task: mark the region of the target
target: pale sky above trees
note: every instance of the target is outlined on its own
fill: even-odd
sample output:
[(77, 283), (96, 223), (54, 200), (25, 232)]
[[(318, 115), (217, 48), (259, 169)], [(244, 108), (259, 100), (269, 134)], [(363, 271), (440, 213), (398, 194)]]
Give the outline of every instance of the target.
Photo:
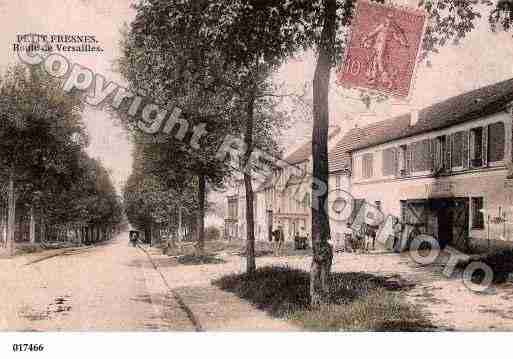
[[(356, 120), (361, 125), (422, 107), (456, 94), (509, 78), (513, 77), (513, 39), (511, 33), (491, 33), (485, 15), (479, 27), (457, 46), (448, 46), (430, 57), (431, 67), (421, 64), (418, 69), (413, 96), (408, 104), (391, 100), (373, 107), (369, 112), (361, 102), (344, 97), (356, 97), (351, 93), (332, 90), (330, 105), (332, 124), (336, 123), (346, 128), (354, 126)], [(44, 0), (24, 0), (10, 1), (2, 0), (0, 4), (0, 44), (3, 50), (0, 54), (0, 69), (16, 59), (12, 51), (12, 45), (17, 34), (28, 33), (90, 34), (96, 36), (105, 51), (101, 53), (72, 54), (69, 58), (122, 85), (121, 77), (112, 70), (112, 64), (119, 54), (120, 29), (124, 22), (130, 22), (135, 12), (129, 8), (130, 0)], [(97, 109), (88, 108), (84, 114), (92, 142), (88, 150), (90, 155), (101, 158), (107, 168), (111, 170), (118, 189), (131, 172), (131, 148), (127, 139), (120, 127), (115, 126), (107, 114)], [(315, 65), (315, 57), (309, 52), (287, 63), (275, 78), (285, 83), (285, 91), (301, 91), (305, 81), (311, 81)], [(284, 140), (290, 149), (294, 149), (311, 136), (311, 123), (302, 123), (295, 126), (287, 132)], [(346, 121), (348, 116), (355, 120), (351, 122)], [(396, 2), (405, 3), (410, 0), (402, 0)]]

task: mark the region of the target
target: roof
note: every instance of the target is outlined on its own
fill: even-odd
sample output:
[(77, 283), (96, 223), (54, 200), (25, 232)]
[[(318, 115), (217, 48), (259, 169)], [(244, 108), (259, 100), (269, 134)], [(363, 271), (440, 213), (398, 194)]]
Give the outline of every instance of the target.
[(420, 110), (418, 116), (418, 120), (414, 125), (410, 125), (411, 114), (406, 114), (372, 124), (368, 126), (349, 130), (329, 154), (329, 160), (330, 172), (336, 172), (350, 168), (350, 156), (349, 152), (374, 146), (412, 136), (445, 128), (496, 113), (502, 109), (513, 100), (513, 78), (498, 83), (459, 95)]
[[(310, 141), (300, 147), (285, 158), (285, 162), (292, 165), (300, 163), (305, 161), (309, 159), (312, 153), (312, 142)], [(341, 128), (337, 126), (330, 128), (328, 137), (328, 141), (332, 139), (341, 132)]]
[(391, 141), (431, 131), (438, 130), (482, 117), (496, 113), (502, 109), (513, 100), (513, 79), (509, 79), (501, 82), (456, 96), (425, 108), (419, 111), (417, 124), (409, 126), (411, 114), (402, 115), (383, 122), (379, 130), (352, 148), (355, 150), (377, 145)]

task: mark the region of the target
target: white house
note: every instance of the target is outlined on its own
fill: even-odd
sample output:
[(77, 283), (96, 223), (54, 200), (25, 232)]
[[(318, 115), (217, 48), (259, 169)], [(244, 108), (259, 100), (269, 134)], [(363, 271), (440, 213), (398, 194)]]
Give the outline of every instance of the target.
[(513, 79), (511, 79), (454, 97), (416, 112), (379, 122), (364, 128), (352, 130), (351, 157), (352, 172), (350, 190), (354, 198), (362, 199), (381, 208), (383, 213), (396, 216), (406, 223), (417, 227), (420, 232), (432, 235), (443, 245), (448, 244), (464, 249), (492, 241), (513, 241), (513, 186), (509, 169), (512, 158), (512, 119)]

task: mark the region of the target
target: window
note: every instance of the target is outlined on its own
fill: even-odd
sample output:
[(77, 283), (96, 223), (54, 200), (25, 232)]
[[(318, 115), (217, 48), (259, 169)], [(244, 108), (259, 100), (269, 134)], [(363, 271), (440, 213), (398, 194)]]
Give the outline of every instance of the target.
[(484, 206), (484, 202), (482, 197), (475, 197), (473, 198), (472, 199), (472, 229), (484, 229), (484, 215), (483, 210)]
[(504, 158), (505, 136), (504, 123), (500, 122), (489, 125), (488, 130), (488, 161), (493, 162), (502, 161)]
[(387, 176), (394, 175), (396, 172), (396, 148), (389, 148), (384, 150), (382, 154), (383, 156), (382, 170), (383, 176)]
[(293, 188), (291, 188), (289, 187), (286, 193), (286, 195), (288, 199), (288, 206), (285, 212), (289, 213), (293, 213), (295, 210), (295, 203), (296, 201), (294, 197)]
[(421, 141), (412, 144), (412, 157), (413, 155), (412, 167), (413, 171), (417, 171), (419, 172), (423, 171), (427, 171), (431, 169), (431, 164), (430, 143), (430, 139), (425, 140)]
[(435, 143), (435, 172), (438, 172), (443, 170), (447, 167), (445, 165), (446, 161), (445, 156), (446, 158), (446, 151), (447, 145), (446, 136), (444, 135), (436, 138)]
[(381, 205), (382, 207), (381, 201), (375, 201), (375, 205), (377, 209), (377, 210), (381, 212)]
[(364, 154), (362, 160), (363, 167), (362, 170), (362, 176), (365, 178), (371, 178), (373, 175), (373, 154)]
[(229, 217), (232, 218), (237, 218), (237, 201), (231, 200), (229, 202), (229, 210), (228, 208), (229, 213)]
[(342, 176), (338, 175), (336, 177), (336, 187), (338, 190), (341, 186), (341, 177)]
[(304, 197), (303, 202), (304, 209), (305, 208), (309, 208), (310, 206), (310, 194), (307, 192)]
[(483, 165), (483, 130), (480, 126), (480, 128), (476, 128), (471, 130), (470, 135), (470, 163), (472, 167), (479, 167)]
[(406, 175), (408, 171), (407, 172), (409, 162), (408, 159), (408, 155), (407, 146), (402, 144), (399, 148), (399, 164), (400, 175), (402, 176)]
[(452, 167), (463, 167), (463, 140), (464, 132), (457, 132), (452, 135), (452, 144), (451, 163)]

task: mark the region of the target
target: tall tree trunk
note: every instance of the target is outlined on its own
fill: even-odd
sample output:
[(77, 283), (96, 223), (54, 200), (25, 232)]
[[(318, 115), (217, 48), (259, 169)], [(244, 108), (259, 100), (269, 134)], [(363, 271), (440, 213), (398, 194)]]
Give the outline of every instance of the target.
[(178, 242), (181, 242), (182, 239), (181, 236), (183, 232), (182, 223), (183, 219), (182, 218), (182, 208), (180, 205), (178, 208), (178, 233), (177, 238)]
[(144, 226), (145, 234), (145, 243), (151, 243), (151, 221), (150, 223), (146, 223), (145, 228)]
[(246, 199), (246, 232), (247, 230), (246, 236), (247, 240), (246, 245), (246, 271), (249, 276), (254, 275), (256, 268), (255, 256), (254, 215), (254, 195), (252, 185), (251, 165), (250, 161), (253, 150), (253, 140), (254, 102), (254, 92), (249, 100), (247, 107), (247, 113), (245, 137), (246, 151), (244, 158), (243, 168)]
[[(313, 190), (314, 196), (312, 208), (312, 244), (313, 254), (310, 277), (310, 294), (311, 304), (314, 308), (324, 302), (328, 293), (328, 280), (332, 263), (332, 249), (328, 242), (330, 232), (329, 219), (325, 210), (325, 206), (328, 196), (328, 181), (329, 177), (328, 158), (329, 103), (328, 99), (329, 93), (330, 73), (333, 61), (333, 51), (335, 35), (336, 17), (336, 0), (324, 0), (325, 16), (320, 42), (318, 46), (318, 56), (313, 83), (313, 125), (312, 142), (313, 176), (317, 184)], [(318, 187), (318, 182), (325, 187), (325, 191)]]
[(43, 212), (41, 212), (41, 220), (40, 237), (40, 242), (42, 243), (46, 242), (46, 229), (45, 220)]
[(0, 217), (1, 225), (1, 243), (0, 247), (1, 247), (5, 248), (7, 239), (7, 223), (6, 216), (7, 214), (6, 209), (3, 204), (3, 202), (2, 201), (1, 209), (0, 213), (1, 213)]
[(151, 231), (150, 240), (150, 247), (154, 246), (155, 242), (155, 237), (156, 227), (154, 223), (152, 223), (154, 222), (150, 223), (150, 233)]
[(34, 206), (35, 205), (31, 204), (30, 211), (30, 229), (29, 231), (30, 243), (34, 244), (35, 242), (36, 244), (36, 228), (35, 211)]
[(196, 250), (199, 255), (203, 255), (204, 253), (205, 216), (205, 209), (206, 187), (206, 178), (204, 174), (199, 175), (198, 194), (199, 205), (198, 218), (197, 239)]
[(7, 241), (7, 246), (6, 244), (7, 255), (13, 256), (15, 252), (15, 222), (16, 200), (14, 182), (14, 170), (11, 170), (9, 179), (8, 196), (8, 206)]

